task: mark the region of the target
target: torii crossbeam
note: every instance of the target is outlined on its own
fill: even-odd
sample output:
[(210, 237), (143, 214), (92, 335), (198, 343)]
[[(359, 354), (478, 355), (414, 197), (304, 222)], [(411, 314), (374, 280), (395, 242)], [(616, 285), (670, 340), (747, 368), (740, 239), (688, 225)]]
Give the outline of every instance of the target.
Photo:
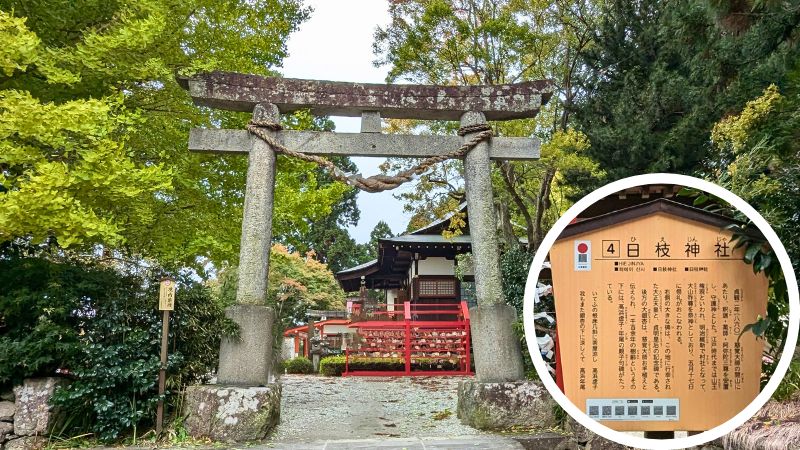
[[(272, 131), (272, 138), (291, 149), (310, 154), (391, 157), (426, 157), (444, 154), (456, 148), (472, 136), (381, 135), (380, 118), (460, 120), (461, 126), (482, 124), (489, 120), (504, 120), (534, 117), (554, 91), (548, 80), (492, 86), (450, 86), (371, 84), (292, 79), (216, 72), (179, 80), (197, 105), (236, 111), (253, 111), (254, 119), (279, 122), (280, 114), (306, 109), (317, 115), (362, 116), (362, 133), (344, 133), (293, 131)], [(218, 384), (263, 385), (270, 381), (272, 354), (272, 312), (265, 304), (271, 233), (275, 171), (275, 153), (266, 142), (242, 130), (196, 129), (190, 133), (189, 147), (191, 151), (248, 154), (249, 161), (241, 242), (237, 304), (227, 310), (227, 314), (241, 326), (240, 341), (222, 339)], [(506, 306), (502, 292), (489, 160), (526, 160), (539, 158), (539, 141), (534, 138), (497, 137), (477, 145), (464, 158), (465, 184), (475, 269), (475, 282), (478, 305), (471, 313), (477, 379), (487, 382), (522, 380), (523, 371), (519, 345), (511, 326), (516, 317), (513, 307)]]

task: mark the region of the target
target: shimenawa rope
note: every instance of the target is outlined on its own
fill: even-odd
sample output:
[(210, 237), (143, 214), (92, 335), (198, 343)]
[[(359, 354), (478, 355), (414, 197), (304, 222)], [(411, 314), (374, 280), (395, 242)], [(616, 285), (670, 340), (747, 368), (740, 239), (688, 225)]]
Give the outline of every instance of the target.
[(358, 175), (351, 175), (344, 172), (328, 159), (314, 155), (307, 154), (290, 149), (275, 140), (267, 131), (280, 131), (283, 127), (275, 122), (260, 120), (252, 120), (247, 126), (247, 130), (270, 145), (275, 152), (316, 164), (328, 170), (333, 178), (368, 192), (379, 192), (393, 189), (407, 182), (414, 180), (427, 171), (435, 164), (451, 159), (463, 157), (479, 143), (489, 139), (493, 136), (493, 132), (489, 124), (478, 124), (460, 127), (458, 131), (458, 136), (464, 136), (471, 133), (477, 133), (455, 150), (449, 153), (426, 158), (414, 167), (399, 172), (393, 175), (375, 175), (365, 178)]

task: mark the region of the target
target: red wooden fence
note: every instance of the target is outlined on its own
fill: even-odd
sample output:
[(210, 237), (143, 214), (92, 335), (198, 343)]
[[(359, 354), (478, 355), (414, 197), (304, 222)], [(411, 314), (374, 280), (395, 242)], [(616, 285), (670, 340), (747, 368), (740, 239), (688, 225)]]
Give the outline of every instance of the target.
[[(470, 334), (469, 313), (466, 302), (455, 303), (412, 304), (404, 302), (403, 320), (397, 320), (393, 317), (400, 314), (397, 310), (373, 311), (373, 317), (377, 319), (355, 322), (349, 326), (357, 329), (357, 338), (352, 347), (346, 350), (345, 376), (403, 376), (436, 375), (471, 375)], [(360, 358), (369, 358), (374, 361), (396, 362), (403, 361), (404, 370), (351, 370), (350, 363)], [(452, 317), (454, 320), (429, 320), (430, 316), (441, 317)]]

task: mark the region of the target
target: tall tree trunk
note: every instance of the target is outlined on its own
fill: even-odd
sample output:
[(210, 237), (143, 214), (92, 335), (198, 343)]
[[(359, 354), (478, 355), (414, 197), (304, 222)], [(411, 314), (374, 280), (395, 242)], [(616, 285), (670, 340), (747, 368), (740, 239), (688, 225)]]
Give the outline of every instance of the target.
[(497, 214), (498, 221), (497, 222), (499, 230), (503, 239), (508, 247), (516, 249), (520, 246), (519, 239), (514, 235), (513, 226), (511, 222), (511, 214), (508, 207), (508, 204), (504, 202), (495, 202), (495, 210)]
[(504, 183), (515, 204), (524, 218), (526, 223), (526, 234), (529, 244), (529, 249), (531, 251), (535, 236), (534, 221), (527, 208), (524, 201), (518, 191), (515, 184), (516, 178), (513, 166), (507, 161), (506, 161), (496, 163), (500, 170), (502, 177)]
[(544, 213), (550, 206), (550, 196), (552, 184), (556, 171), (554, 167), (547, 168), (547, 170), (543, 178), (538, 197), (537, 208), (535, 222), (534, 238), (530, 240), (529, 250), (534, 251), (538, 248), (542, 241), (544, 232), (543, 227)]

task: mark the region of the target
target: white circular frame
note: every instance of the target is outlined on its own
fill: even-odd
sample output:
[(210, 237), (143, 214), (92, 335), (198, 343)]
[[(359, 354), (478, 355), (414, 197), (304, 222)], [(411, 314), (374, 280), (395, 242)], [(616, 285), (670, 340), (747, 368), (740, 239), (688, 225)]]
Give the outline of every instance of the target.
[[(567, 413), (588, 429), (605, 438), (627, 446), (660, 450), (680, 449), (703, 444), (729, 433), (750, 419), (771, 398), (787, 371), (792, 358), (800, 326), (800, 298), (797, 281), (789, 256), (780, 240), (768, 223), (755, 209), (742, 199), (724, 188), (704, 180), (679, 174), (656, 173), (635, 176), (612, 182), (590, 193), (575, 204), (560, 218), (546, 235), (534, 256), (529, 272), (524, 294), (523, 319), (527, 344), (537, 373), (550, 394)], [(750, 404), (729, 420), (714, 428), (693, 436), (661, 440), (636, 437), (610, 428), (591, 418), (571, 402), (558, 387), (547, 369), (538, 347), (533, 319), (535, 292), (540, 271), (551, 247), (564, 230), (580, 213), (599, 200), (624, 189), (653, 184), (668, 184), (679, 185), (701, 190), (721, 198), (746, 215), (762, 232), (777, 255), (786, 280), (789, 298), (789, 327), (784, 348), (776, 369), (766, 386)]]

